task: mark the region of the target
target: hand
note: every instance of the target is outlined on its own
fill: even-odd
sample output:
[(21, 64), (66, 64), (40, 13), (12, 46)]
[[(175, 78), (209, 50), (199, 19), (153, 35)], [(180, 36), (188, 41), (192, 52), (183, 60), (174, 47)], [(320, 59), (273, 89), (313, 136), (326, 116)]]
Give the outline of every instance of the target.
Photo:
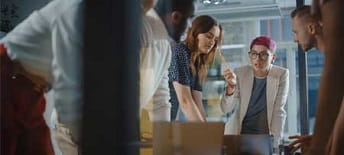
[(311, 143), (312, 137), (312, 135), (308, 135), (304, 136), (294, 135), (295, 136), (290, 136), (289, 139), (295, 139), (295, 140), (287, 146), (292, 149), (290, 150), (293, 152), (294, 152), (301, 148), (302, 148), (302, 152), (307, 152), (307, 151), (309, 148)]
[(236, 85), (237, 81), (236, 83), (236, 77), (235, 73), (230, 70), (231, 69), (226, 69), (224, 72), (224, 77), (228, 84), (226, 90), (226, 95), (232, 95), (234, 92)]
[(34, 84), (34, 88), (35, 90), (40, 92), (42, 90), (46, 91), (48, 89), (49, 85), (49, 83), (42, 77), (35, 75), (32, 74), (26, 71), (24, 67), (18, 62), (14, 62), (14, 73), (22, 75), (32, 82)]
[(55, 121), (57, 130), (61, 131), (61, 133), (63, 133), (65, 137), (69, 137), (72, 142), (76, 145), (80, 145), (81, 139), (80, 140), (81, 128), (81, 120), (73, 121), (63, 124), (59, 122), (58, 123), (58, 120)]
[(80, 132), (81, 126), (80, 128), (80, 123), (75, 123), (77, 124), (70, 125), (66, 125), (66, 128), (69, 129), (70, 135), (71, 137), (73, 142), (74, 142), (78, 145), (80, 145), (80, 136), (81, 130)]
[(226, 69), (224, 72), (224, 77), (228, 84), (234, 86), (235, 86), (237, 82), (236, 81), (236, 74), (229, 69)]

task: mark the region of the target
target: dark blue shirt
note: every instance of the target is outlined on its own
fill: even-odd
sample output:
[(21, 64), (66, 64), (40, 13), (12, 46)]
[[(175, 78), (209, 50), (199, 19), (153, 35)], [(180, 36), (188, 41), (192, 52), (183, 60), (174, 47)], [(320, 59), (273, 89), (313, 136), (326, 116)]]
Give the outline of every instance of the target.
[(266, 78), (256, 78), (255, 76), (252, 90), (252, 94), (249, 103), (246, 114), (243, 121), (242, 126), (241, 134), (269, 134), (269, 131), (267, 117), (267, 107), (266, 86)]
[(179, 43), (172, 47), (172, 55), (171, 64), (169, 70), (169, 81), (170, 93), (171, 97), (170, 101), (172, 105), (171, 116), (171, 120), (175, 120), (177, 114), (179, 102), (173, 85), (173, 81), (175, 81), (183, 85), (188, 86), (190, 87), (191, 91), (193, 90), (202, 91), (202, 88), (200, 84), (197, 76), (192, 75), (191, 69), (190, 66), (190, 62), (191, 58), (190, 51), (185, 44), (181, 43)]

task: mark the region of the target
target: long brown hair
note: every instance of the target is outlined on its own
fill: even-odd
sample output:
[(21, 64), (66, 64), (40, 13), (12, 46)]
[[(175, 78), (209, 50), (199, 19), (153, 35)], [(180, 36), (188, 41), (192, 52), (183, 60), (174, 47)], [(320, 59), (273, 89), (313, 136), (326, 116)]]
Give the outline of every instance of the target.
[[(220, 50), (222, 39), (223, 32), (222, 31), (222, 27), (213, 17), (205, 15), (204, 15), (196, 17), (193, 21), (191, 28), (189, 28), (186, 39), (185, 41), (186, 45), (190, 51), (191, 59), (190, 65), (191, 71), (194, 76), (197, 75), (200, 83), (203, 83), (206, 79), (208, 71), (209, 64), (213, 63), (215, 58), (216, 52)], [(199, 54), (198, 45), (198, 40), (197, 38), (198, 34), (205, 33), (209, 32), (214, 26), (218, 26), (220, 30), (220, 34), (216, 41), (214, 46), (208, 54)]]

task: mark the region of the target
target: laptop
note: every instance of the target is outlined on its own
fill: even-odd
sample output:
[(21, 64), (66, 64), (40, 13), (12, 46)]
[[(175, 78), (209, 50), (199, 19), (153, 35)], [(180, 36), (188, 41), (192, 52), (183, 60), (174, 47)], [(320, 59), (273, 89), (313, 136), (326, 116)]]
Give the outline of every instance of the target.
[(222, 155), (223, 138), (224, 128), (224, 123), (220, 122), (199, 123), (193, 122), (174, 122), (170, 123), (166, 122), (159, 123), (154, 123), (153, 134), (153, 154), (156, 155)]
[(224, 137), (224, 141), (225, 151), (227, 155), (238, 155), (236, 154), (245, 155), (271, 155), (273, 152), (273, 137), (270, 135), (225, 135)]

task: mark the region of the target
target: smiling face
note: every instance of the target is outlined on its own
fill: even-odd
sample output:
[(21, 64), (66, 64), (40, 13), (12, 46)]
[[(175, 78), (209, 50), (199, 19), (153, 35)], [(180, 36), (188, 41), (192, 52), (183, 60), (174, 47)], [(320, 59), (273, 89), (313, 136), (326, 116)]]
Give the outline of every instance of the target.
[(250, 61), (255, 72), (256, 73), (267, 73), (272, 62), (275, 58), (275, 54), (270, 51), (266, 46), (262, 45), (253, 45), (251, 50), (250, 53)]
[(205, 33), (200, 33), (197, 35), (198, 45), (198, 50), (203, 54), (208, 54), (214, 47), (217, 41), (220, 34), (220, 31), (219, 26), (215, 25), (209, 31)]

